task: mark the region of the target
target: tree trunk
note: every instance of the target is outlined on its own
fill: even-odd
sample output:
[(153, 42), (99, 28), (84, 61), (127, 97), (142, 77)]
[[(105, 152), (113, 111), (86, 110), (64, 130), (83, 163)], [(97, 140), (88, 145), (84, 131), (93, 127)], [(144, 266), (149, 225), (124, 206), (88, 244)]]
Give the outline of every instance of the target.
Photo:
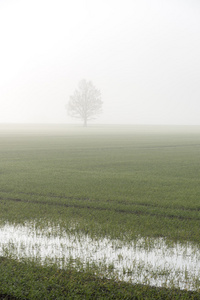
[(82, 126), (87, 127), (87, 118), (84, 118), (84, 125)]

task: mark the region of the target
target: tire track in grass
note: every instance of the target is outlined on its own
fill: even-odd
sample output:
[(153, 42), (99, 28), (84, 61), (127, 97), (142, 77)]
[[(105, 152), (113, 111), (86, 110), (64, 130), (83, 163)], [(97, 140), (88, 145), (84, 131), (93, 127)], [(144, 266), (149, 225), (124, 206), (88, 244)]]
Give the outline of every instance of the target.
[[(135, 202), (125, 202), (121, 200), (114, 200), (108, 199), (110, 200), (97, 199), (93, 199), (86, 197), (82, 197), (66, 196), (62, 196), (50, 194), (29, 193), (22, 192), (18, 192), (18, 194), (29, 196), (45, 197), (59, 199), (71, 200), (96, 202), (97, 201), (112, 202), (116, 204), (120, 204), (132, 206), (136, 206), (134, 205), (140, 206), (156, 208), (170, 209), (172, 208), (168, 205), (164, 206), (151, 203), (139, 202), (133, 201)], [(187, 211), (200, 211), (200, 206), (195, 208), (180, 206), (175, 206), (177, 207), (173, 207), (173, 209)], [(0, 192), (9, 193), (11, 192), (9, 191), (1, 190)], [(1, 197), (0, 195), (0, 199), (4, 199)], [(19, 201), (22, 200), (21, 197)]]
[[(118, 209), (106, 207), (98, 207), (87, 205), (75, 204), (70, 204), (54, 202), (45, 201), (33, 200), (30, 201), (18, 198), (2, 197), (0, 197), (0, 201), (3, 200), (3, 201), (7, 200), (17, 202), (28, 203), (44, 205), (57, 206), (68, 208), (90, 209), (92, 210), (103, 211), (109, 211), (119, 213), (123, 213), (135, 215), (144, 215), (162, 217), (171, 219), (188, 220), (193, 220), (200, 221), (200, 217), (178, 216), (178, 215), (153, 213), (151, 212), (146, 212), (139, 210), (132, 210)], [(74, 199), (76, 198), (71, 198)]]

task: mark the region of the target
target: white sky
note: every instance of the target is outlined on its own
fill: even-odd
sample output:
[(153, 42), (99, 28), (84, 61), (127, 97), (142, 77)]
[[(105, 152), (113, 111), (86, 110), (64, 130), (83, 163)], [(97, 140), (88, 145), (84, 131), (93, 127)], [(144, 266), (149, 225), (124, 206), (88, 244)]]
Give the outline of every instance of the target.
[(165, 124), (200, 124), (200, 0), (194, 0), (22, 0), (0, 0), (0, 122), (73, 123), (77, 121), (68, 117), (65, 106), (81, 79), (91, 80), (97, 88), (101, 90), (103, 103), (103, 114), (94, 122), (99, 123)]

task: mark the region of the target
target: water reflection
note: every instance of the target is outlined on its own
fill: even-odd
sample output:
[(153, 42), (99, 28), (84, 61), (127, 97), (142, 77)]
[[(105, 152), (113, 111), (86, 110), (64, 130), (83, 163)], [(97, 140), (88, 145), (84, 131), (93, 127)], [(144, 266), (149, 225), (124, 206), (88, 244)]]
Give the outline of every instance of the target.
[(28, 223), (23, 226), (6, 223), (0, 227), (0, 256), (11, 255), (17, 259), (26, 258), (36, 258), (43, 262), (47, 259), (51, 260), (57, 263), (59, 267), (65, 267), (69, 261), (74, 261), (75, 265), (77, 260), (84, 266), (94, 263), (109, 276), (113, 274), (119, 279), (133, 282), (150, 284), (155, 286), (178, 287), (182, 289), (200, 290), (200, 252), (199, 247), (188, 243), (184, 246), (178, 243), (170, 246), (162, 239), (154, 239), (148, 240), (141, 238), (134, 242), (126, 243), (119, 240), (110, 240), (106, 238), (97, 240), (93, 239), (88, 235), (78, 234), (76, 235), (64, 232), (58, 227), (47, 227), (41, 230), (37, 228), (34, 223)]

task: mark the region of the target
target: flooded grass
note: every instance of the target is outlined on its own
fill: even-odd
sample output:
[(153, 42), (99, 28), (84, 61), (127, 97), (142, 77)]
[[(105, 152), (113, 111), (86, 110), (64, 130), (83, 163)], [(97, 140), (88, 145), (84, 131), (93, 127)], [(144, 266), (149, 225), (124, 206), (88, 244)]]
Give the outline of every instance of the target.
[(184, 245), (179, 243), (166, 244), (165, 240), (161, 238), (155, 239), (142, 238), (128, 243), (118, 240), (111, 240), (106, 238), (98, 239), (92, 239), (89, 235), (81, 234), (68, 234), (60, 230), (59, 226), (47, 227), (42, 230), (36, 227), (34, 223), (28, 223), (23, 226), (19, 225), (15, 226), (8, 223), (0, 227), (0, 256), (6, 257), (6, 256), (20, 260), (29, 259), (42, 263), (56, 264), (58, 268), (67, 269), (71, 265), (80, 270), (94, 267), (104, 276), (118, 280), (130, 282), (136, 284), (147, 284), (153, 286), (170, 288), (171, 287), (190, 290), (200, 291), (200, 250), (198, 246), (190, 243)]

